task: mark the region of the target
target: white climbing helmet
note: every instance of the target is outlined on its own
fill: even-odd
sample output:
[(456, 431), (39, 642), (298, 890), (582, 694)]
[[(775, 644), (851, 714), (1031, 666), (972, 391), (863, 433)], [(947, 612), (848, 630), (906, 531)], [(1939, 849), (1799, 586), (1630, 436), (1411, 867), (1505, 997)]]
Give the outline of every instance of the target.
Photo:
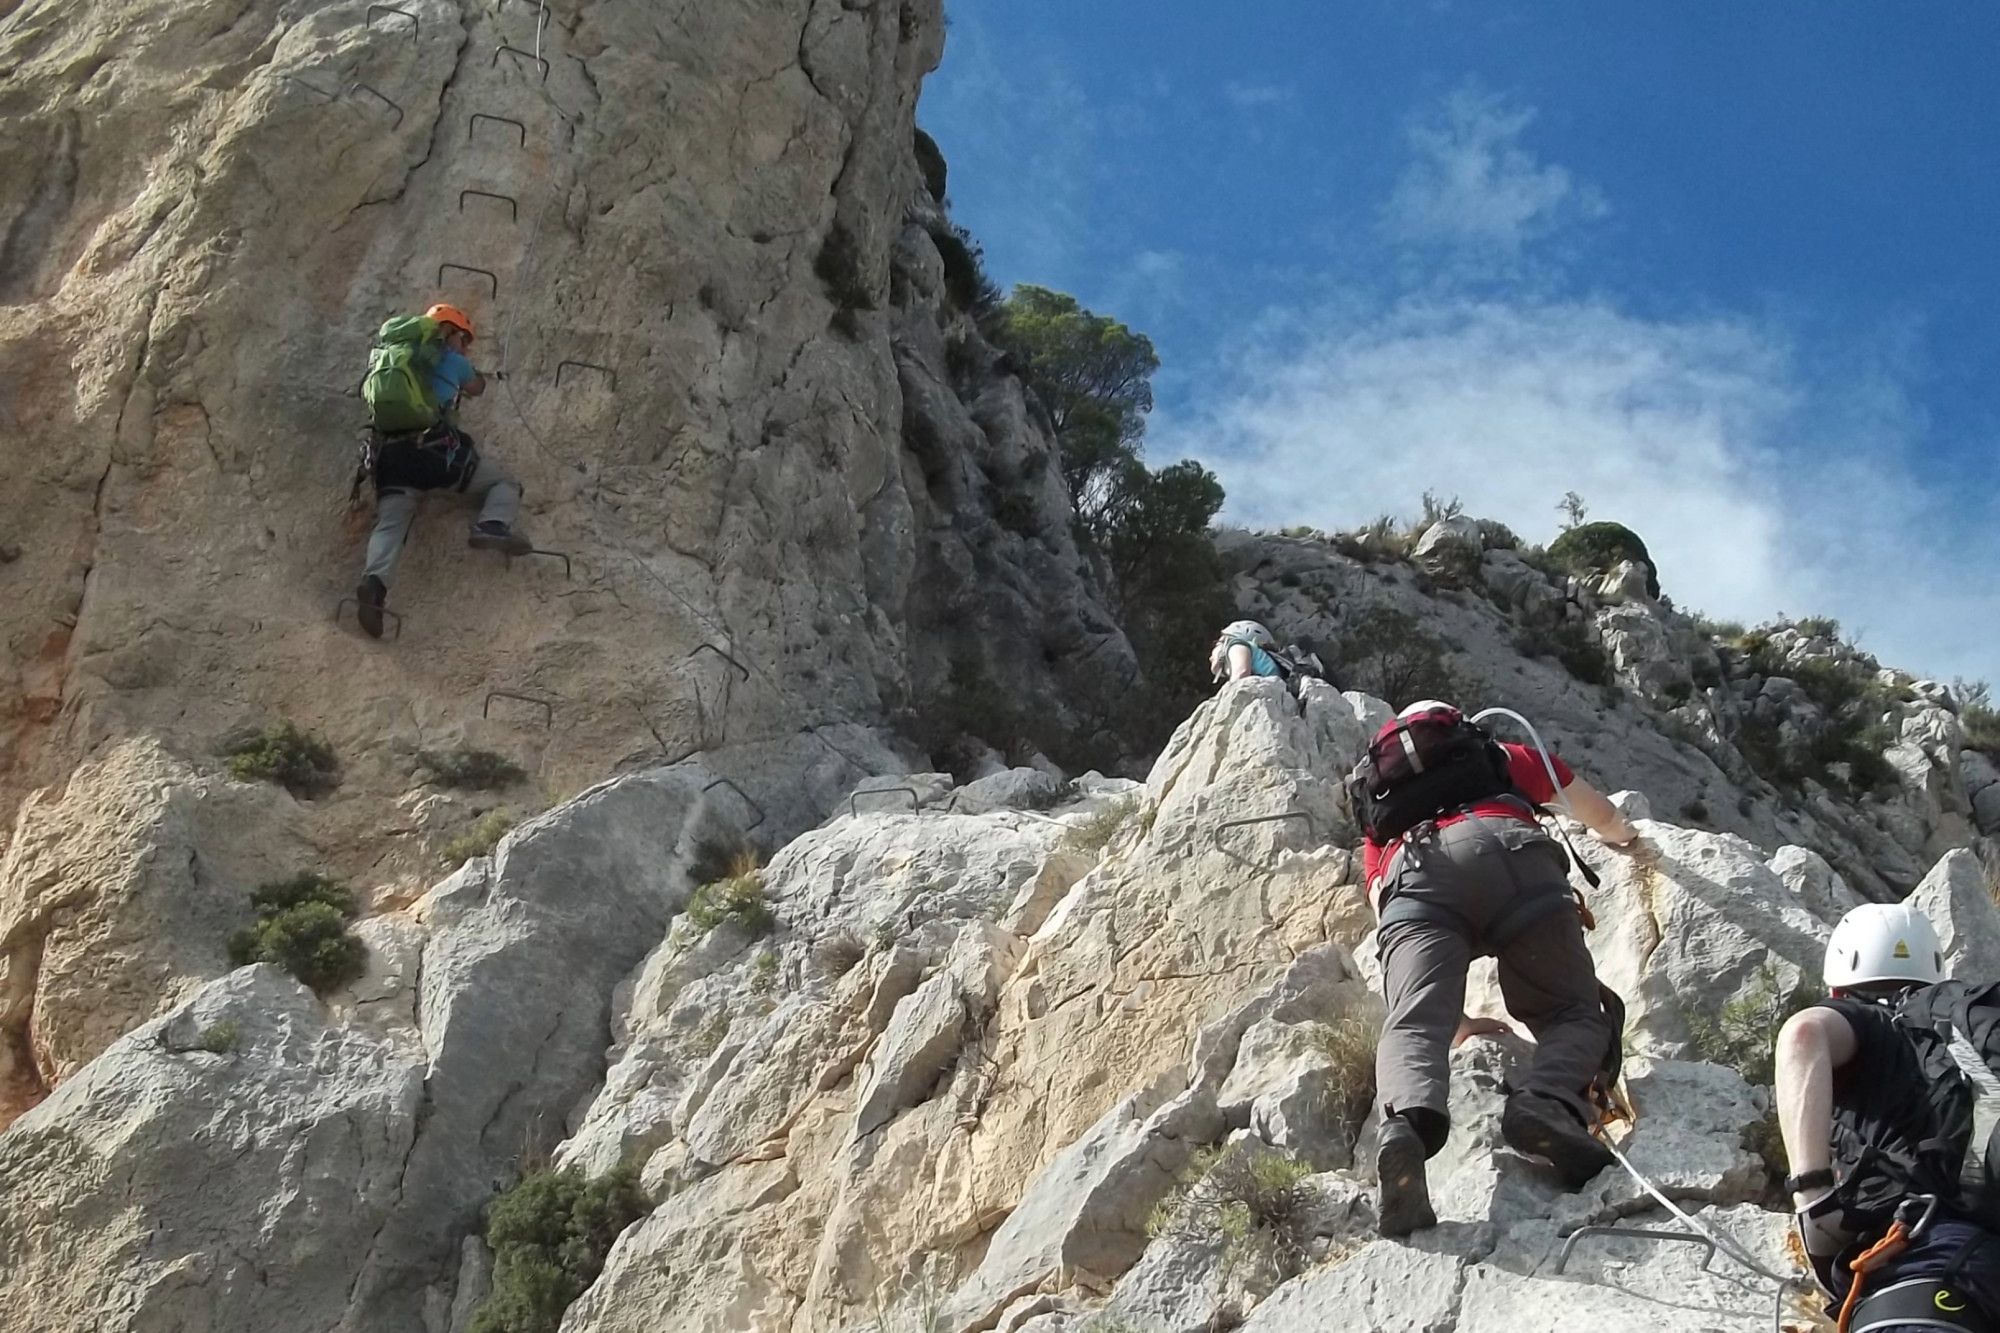
[(1270, 631), (1261, 623), (1250, 620), (1240, 620), (1226, 625), (1218, 637), (1221, 641), (1242, 640), (1260, 647), (1268, 648), (1274, 646), (1275, 641)]
[(1842, 989), (1880, 982), (1930, 984), (1944, 979), (1942, 948), (1931, 922), (1918, 910), (1904, 903), (1867, 903), (1846, 912), (1831, 934), (1824, 962), (1823, 979), (1829, 989)]
[(1451, 704), (1435, 699), (1425, 699), (1408, 705), (1397, 714), (1397, 721), (1408, 721), (1417, 716), (1438, 711), (1459, 711)]

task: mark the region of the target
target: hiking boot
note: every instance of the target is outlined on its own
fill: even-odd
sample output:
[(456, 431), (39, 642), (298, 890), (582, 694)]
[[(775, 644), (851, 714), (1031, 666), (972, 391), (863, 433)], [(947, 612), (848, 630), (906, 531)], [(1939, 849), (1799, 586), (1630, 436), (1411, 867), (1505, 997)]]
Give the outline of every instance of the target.
[(1400, 1115), (1387, 1115), (1383, 1120), (1375, 1159), (1379, 1184), (1377, 1231), (1385, 1237), (1400, 1238), (1415, 1231), (1436, 1225), (1437, 1219), (1427, 1191), (1425, 1147), (1416, 1129)]
[(1507, 1144), (1520, 1152), (1547, 1159), (1570, 1190), (1579, 1189), (1616, 1160), (1609, 1150), (1591, 1135), (1580, 1120), (1566, 1106), (1550, 1097), (1531, 1093), (1518, 1093), (1507, 1099), (1502, 1118), (1502, 1137)]
[(488, 520), (476, 523), (468, 539), (469, 545), (475, 548), (497, 550), (509, 556), (525, 555), (532, 550), (532, 542), (520, 532), (497, 520)]
[(383, 608), (386, 601), (386, 586), (379, 577), (367, 574), (356, 589), (356, 618), (363, 631), (371, 637), (380, 639), (384, 626)]

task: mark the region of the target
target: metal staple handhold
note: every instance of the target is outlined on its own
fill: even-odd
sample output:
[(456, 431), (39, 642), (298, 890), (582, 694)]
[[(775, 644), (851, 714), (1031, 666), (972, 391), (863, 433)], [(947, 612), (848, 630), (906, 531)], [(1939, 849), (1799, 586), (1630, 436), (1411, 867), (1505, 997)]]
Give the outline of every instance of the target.
[(412, 42), (419, 40), (420, 32), (420, 24), (417, 16), (394, 5), (375, 3), (367, 6), (364, 18), (364, 27), (372, 27), (374, 17), (379, 14), (404, 18), (412, 24)]
[(548, 60), (530, 51), (507, 44), (502, 44), (495, 50), (490, 65), (497, 66), (498, 59), (503, 54), (511, 55), (518, 60), (526, 60), (539, 66), (541, 71), (541, 81), (546, 82), (550, 68)]
[[(394, 638), (399, 640), (403, 626), (403, 617), (398, 613), (385, 607), (379, 609), (381, 614), (390, 620), (394, 626)], [(356, 607), (358, 619), (358, 605), (354, 597), (348, 596), (340, 599), (336, 604), (332, 619), (335, 624), (339, 623), (343, 610), (350, 606)]]
[(519, 136), (519, 146), (524, 148), (526, 129), (524, 123), (511, 118), (484, 113), (472, 113), (468, 120), (468, 141), (473, 137), (478, 122), (485, 121), (511, 126), (517, 129)]
[(459, 197), (459, 212), (465, 212), (465, 200), (469, 197), (480, 197), (507, 203), (510, 208), (510, 218), (518, 222), (518, 202), (511, 196), (474, 188), (460, 190)]
[(349, 93), (366, 92), (392, 109), (396, 117), (395, 125), (399, 127), (405, 111), (398, 103), (369, 84), (362, 82), (357, 82), (349, 87)]
[(600, 364), (577, 360), (564, 360), (558, 363), (556, 383), (559, 388), (563, 382), (563, 370), (568, 367), (576, 367), (598, 371), (609, 379), (611, 388), (615, 393), (616, 385), (616, 371)]
[(921, 813), (921, 799), (919, 794), (914, 788), (906, 786), (891, 786), (893, 787), (860, 788), (850, 794), (849, 803), (851, 817), (858, 817), (856, 802), (860, 795), (868, 795), (901, 792), (907, 794), (911, 800), (913, 813)]
[(736, 793), (741, 800), (758, 814), (756, 819), (742, 830), (746, 834), (765, 822), (766, 814), (762, 807), (731, 779), (726, 777), (719, 777), (704, 785), (700, 790), (702, 794), (721, 786), (726, 786)]
[(490, 296), (497, 299), (498, 279), (496, 274), (491, 271), (476, 267), (447, 262), (440, 264), (437, 273), (437, 282), (440, 287), (444, 285), (444, 275), (447, 270), (455, 270), (469, 274), (475, 274), (488, 277), (490, 285)]
[(509, 690), (491, 690), (486, 694), (482, 709), (482, 718), (490, 718), (491, 703), (497, 698), (509, 699), (524, 702), (541, 708), (544, 712), (545, 728), (552, 726), (553, 712), (553, 705), (551, 701), (527, 694)]

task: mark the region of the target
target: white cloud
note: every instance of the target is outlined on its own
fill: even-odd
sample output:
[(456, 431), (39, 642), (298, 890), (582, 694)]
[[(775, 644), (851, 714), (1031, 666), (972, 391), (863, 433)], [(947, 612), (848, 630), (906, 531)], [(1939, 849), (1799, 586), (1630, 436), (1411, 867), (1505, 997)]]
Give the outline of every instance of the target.
[[(1835, 397), (1803, 384), (1782, 334), (1727, 317), (1668, 322), (1640, 319), (1601, 301), (1505, 302), (1410, 298), (1387, 310), (1269, 320), (1195, 417), (1157, 418), (1149, 434), (1154, 458), (1194, 455), (1218, 471), (1230, 495), (1224, 519), (1259, 526), (1353, 527), (1387, 508), (1410, 513), (1424, 489), (1462, 496), (1474, 514), (1504, 520), (1530, 541), (1554, 535), (1557, 498), (1573, 488), (1589, 501), (1592, 517), (1625, 521), (1645, 537), (1677, 602), (1750, 622), (1783, 613), (1835, 615), (1885, 660), (1925, 674), (2000, 677), (1992, 625), (2000, 618), (2000, 539), (1994, 522), (1950, 524), (1942, 496), (1908, 463), (1911, 419), (1892, 384)], [(1845, 435), (1833, 421), (1865, 423)]]
[(1412, 119), (1406, 132), (1412, 156), (1383, 212), (1381, 222), (1389, 238), (1404, 245), (1441, 246), (1477, 252), (1490, 260), (1511, 261), (1528, 244), (1565, 224), (1604, 216), (1609, 207), (1599, 190), (1575, 180), (1564, 166), (1543, 163), (1520, 142), (1537, 113), (1467, 82), (1448, 95), (1441, 104)]

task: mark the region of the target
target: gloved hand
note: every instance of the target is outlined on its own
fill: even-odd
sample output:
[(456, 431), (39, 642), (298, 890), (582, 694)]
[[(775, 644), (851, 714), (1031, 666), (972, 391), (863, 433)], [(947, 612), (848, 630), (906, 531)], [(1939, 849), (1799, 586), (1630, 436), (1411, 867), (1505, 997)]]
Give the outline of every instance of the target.
[(1829, 1190), (1795, 1213), (1795, 1226), (1801, 1246), (1811, 1263), (1816, 1281), (1830, 1297), (1838, 1295), (1831, 1281), (1837, 1270), (1837, 1258), (1856, 1238), (1853, 1230), (1847, 1225), (1843, 1205), (1839, 1202), (1833, 1189)]

